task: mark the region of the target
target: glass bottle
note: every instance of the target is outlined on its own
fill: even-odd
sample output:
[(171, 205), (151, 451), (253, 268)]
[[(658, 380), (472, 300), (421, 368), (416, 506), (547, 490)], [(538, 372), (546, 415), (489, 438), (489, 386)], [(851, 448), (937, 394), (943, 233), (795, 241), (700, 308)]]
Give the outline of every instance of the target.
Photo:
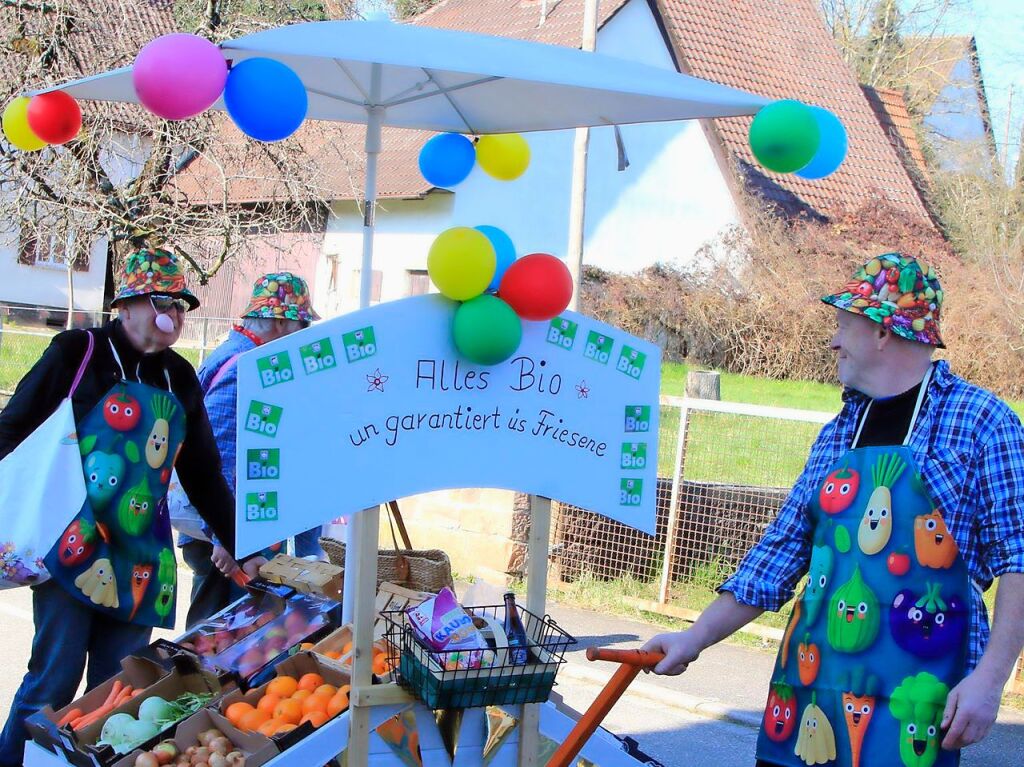
[(529, 643), (527, 634), (516, 605), (514, 593), (510, 591), (504, 594), (505, 612), (505, 619), (503, 627), (507, 636), (509, 649), (508, 656), (508, 662), (513, 665), (524, 665), (528, 663), (529, 655)]

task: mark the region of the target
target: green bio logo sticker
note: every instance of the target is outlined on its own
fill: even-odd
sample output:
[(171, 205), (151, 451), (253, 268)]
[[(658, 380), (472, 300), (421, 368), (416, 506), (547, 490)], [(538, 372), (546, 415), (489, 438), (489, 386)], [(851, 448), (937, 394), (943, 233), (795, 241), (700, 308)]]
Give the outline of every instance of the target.
[(282, 415), (282, 408), (254, 400), (250, 404), (246, 421), (245, 430), (271, 437), (276, 436)]
[(620, 468), (625, 469), (644, 469), (647, 465), (647, 442), (627, 442), (622, 444)]
[(637, 506), (641, 505), (642, 496), (643, 480), (630, 478), (622, 478), (620, 482), (620, 506)]
[(374, 330), (371, 325), (342, 335), (342, 339), (347, 360), (350, 363), (368, 358), (376, 354), (376, 346)]
[(336, 366), (336, 360), (331, 342), (328, 337), (300, 347), (299, 353), (305, 373), (309, 375), (329, 369)]
[(547, 342), (567, 350), (573, 349), (578, 328), (578, 324), (572, 321), (559, 317), (557, 317), (551, 321), (546, 338)]
[(651, 407), (646, 405), (640, 406), (635, 406), (631, 405), (626, 407), (625, 412), (625, 421), (624, 430), (627, 432), (650, 432)]
[(584, 352), (584, 357), (588, 358), (603, 364), (607, 364), (610, 358), (612, 348), (614, 344), (614, 339), (608, 336), (590, 330)]
[(277, 492), (246, 493), (246, 522), (253, 522), (276, 521), (278, 517), (278, 496)]
[(276, 448), (268, 448), (266, 449), (248, 449), (246, 462), (247, 470), (247, 479), (251, 480), (266, 479), (275, 480), (280, 477), (280, 450)]
[(646, 354), (630, 347), (624, 345), (621, 351), (616, 368), (618, 371), (622, 372), (635, 379), (639, 379), (643, 371), (646, 359)]
[(268, 388), (275, 385), (288, 382), (294, 379), (294, 375), (288, 351), (283, 351), (257, 359), (257, 367), (263, 388)]

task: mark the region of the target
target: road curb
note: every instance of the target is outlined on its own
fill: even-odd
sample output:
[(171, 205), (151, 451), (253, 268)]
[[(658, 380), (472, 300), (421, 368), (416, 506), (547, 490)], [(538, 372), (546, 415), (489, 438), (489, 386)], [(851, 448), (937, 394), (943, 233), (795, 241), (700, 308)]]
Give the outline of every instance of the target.
[[(752, 729), (759, 729), (761, 716), (755, 712), (727, 707), (718, 702), (709, 700), (635, 679), (628, 689), (626, 694), (645, 698), (659, 704), (708, 718), (729, 722)], [(600, 686), (604, 686), (612, 675), (572, 662), (567, 662), (558, 674), (564, 679)]]

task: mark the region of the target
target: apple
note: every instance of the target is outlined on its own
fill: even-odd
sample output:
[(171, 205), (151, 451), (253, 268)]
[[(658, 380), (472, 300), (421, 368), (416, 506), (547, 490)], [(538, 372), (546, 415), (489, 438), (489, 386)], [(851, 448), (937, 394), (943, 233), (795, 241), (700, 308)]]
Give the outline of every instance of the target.
[(911, 562), (909, 555), (903, 551), (898, 552), (894, 551), (888, 555), (887, 562), (888, 570), (894, 575), (899, 576), (903, 576), (909, 571)]
[(293, 611), (287, 614), (284, 621), (284, 626), (289, 634), (294, 634), (304, 630), (308, 622), (305, 616), (301, 612)]

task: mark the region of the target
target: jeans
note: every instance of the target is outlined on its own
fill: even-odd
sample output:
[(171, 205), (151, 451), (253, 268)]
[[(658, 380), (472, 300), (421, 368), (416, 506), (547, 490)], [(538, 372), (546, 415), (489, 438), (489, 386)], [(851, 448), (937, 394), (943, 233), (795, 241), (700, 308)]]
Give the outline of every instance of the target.
[(28, 670), (14, 698), (8, 719), (0, 737), (0, 766), (22, 765), (24, 748), (28, 735), (23, 723), (26, 718), (47, 705), (57, 710), (73, 701), (88, 660), (87, 689), (93, 688), (121, 671), (121, 659), (147, 646), (151, 636), (151, 627), (126, 623), (104, 615), (78, 600), (51, 580), (33, 588), (33, 611), (35, 631)]

